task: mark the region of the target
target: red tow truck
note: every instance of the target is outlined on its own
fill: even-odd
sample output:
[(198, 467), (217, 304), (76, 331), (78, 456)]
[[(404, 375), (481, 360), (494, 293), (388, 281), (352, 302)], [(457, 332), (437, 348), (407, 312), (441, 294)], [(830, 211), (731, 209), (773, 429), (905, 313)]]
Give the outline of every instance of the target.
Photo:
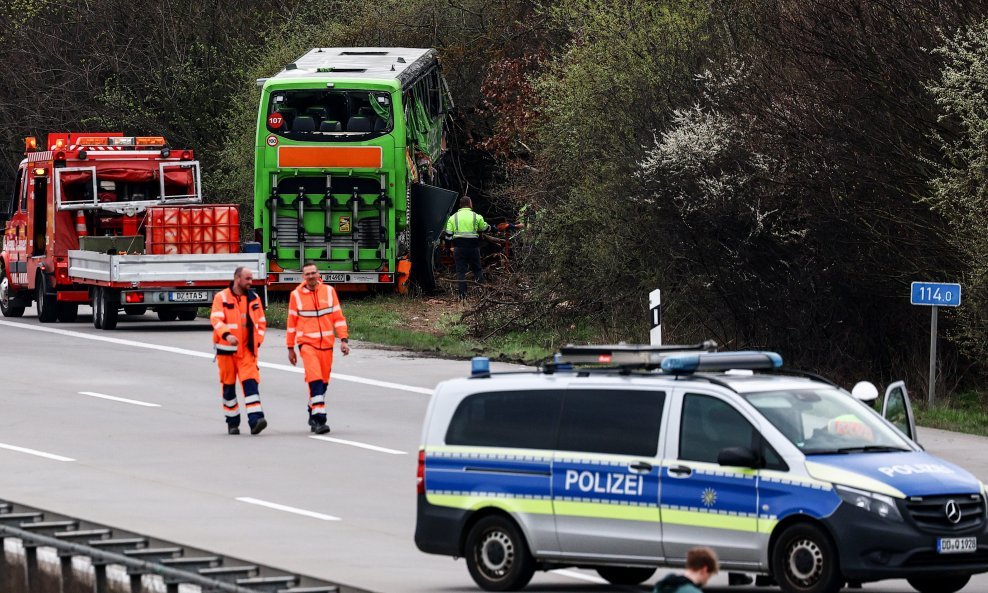
[(39, 149), (35, 137), (25, 139), (25, 157), (18, 167), (13, 193), (0, 210), (0, 221), (4, 226), (0, 266), (0, 312), (6, 317), (20, 317), (34, 301), (41, 323), (76, 321), (79, 305), (92, 305), (94, 327), (107, 330), (116, 327), (120, 311), (137, 316), (152, 310), (164, 321), (195, 319), (197, 307), (210, 305), (214, 293), (228, 285), (237, 266), (250, 267), (259, 286), (263, 286), (266, 270), (265, 254), (242, 252), (239, 239), (239, 219), (235, 205), (202, 205), (200, 166), (191, 150), (169, 148), (163, 137), (136, 137), (115, 133), (49, 133), (46, 149)]

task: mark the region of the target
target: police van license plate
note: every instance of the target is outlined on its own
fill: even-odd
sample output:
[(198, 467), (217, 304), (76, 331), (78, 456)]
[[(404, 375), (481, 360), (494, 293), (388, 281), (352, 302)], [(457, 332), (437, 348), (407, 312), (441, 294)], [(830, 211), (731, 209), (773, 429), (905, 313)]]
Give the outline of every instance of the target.
[(977, 539), (974, 537), (965, 537), (961, 538), (937, 538), (937, 552), (941, 554), (962, 553), (973, 552), (977, 550)]
[(206, 291), (185, 291), (181, 292), (173, 292), (169, 293), (169, 300), (172, 302), (200, 302), (207, 301), (209, 297), (209, 293)]

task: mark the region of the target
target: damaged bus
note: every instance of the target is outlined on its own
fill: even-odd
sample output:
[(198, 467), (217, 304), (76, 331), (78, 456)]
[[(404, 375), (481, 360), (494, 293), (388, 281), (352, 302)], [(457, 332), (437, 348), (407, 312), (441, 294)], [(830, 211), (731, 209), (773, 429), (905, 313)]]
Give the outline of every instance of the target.
[(447, 188), (445, 122), (452, 102), (434, 50), (401, 48), (315, 48), (272, 77), (258, 80), (261, 91), (256, 140), (254, 221), (256, 238), (268, 256), (270, 290), (290, 290), (301, 281), (301, 264), (309, 259), (317, 263), (325, 281), (343, 289), (366, 290), (384, 285), (404, 293), (411, 278), (426, 292), (435, 290), (434, 253), (446, 217), (451, 213), (458, 193)]

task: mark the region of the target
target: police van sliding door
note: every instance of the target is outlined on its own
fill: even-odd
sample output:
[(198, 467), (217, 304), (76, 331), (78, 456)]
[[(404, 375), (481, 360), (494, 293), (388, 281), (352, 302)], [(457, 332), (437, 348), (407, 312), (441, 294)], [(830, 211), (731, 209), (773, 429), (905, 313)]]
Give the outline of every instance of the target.
[(758, 517), (757, 469), (719, 466), (718, 455), (724, 448), (737, 447), (749, 448), (760, 441), (752, 424), (734, 405), (717, 396), (687, 391), (675, 398), (669, 424), (670, 438), (667, 447), (667, 466), (663, 471), (661, 501), (665, 555), (670, 560), (683, 560), (690, 548), (700, 545), (712, 547), (717, 551), (722, 562), (733, 565), (758, 564), (768, 536), (759, 534)]
[(659, 448), (665, 393), (651, 390), (613, 389), (570, 388), (565, 395), (552, 471), (553, 510), (561, 553), (567, 557), (620, 558), (653, 561), (662, 557), (662, 535), (658, 505), (661, 462)]

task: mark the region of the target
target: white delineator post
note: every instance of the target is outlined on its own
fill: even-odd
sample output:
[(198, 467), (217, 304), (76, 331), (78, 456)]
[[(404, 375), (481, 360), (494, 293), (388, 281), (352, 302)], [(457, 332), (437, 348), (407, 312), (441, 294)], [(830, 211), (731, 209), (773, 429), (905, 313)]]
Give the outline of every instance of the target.
[(650, 314), (650, 345), (655, 346), (662, 346), (661, 311), (661, 291), (657, 289), (649, 293)]

